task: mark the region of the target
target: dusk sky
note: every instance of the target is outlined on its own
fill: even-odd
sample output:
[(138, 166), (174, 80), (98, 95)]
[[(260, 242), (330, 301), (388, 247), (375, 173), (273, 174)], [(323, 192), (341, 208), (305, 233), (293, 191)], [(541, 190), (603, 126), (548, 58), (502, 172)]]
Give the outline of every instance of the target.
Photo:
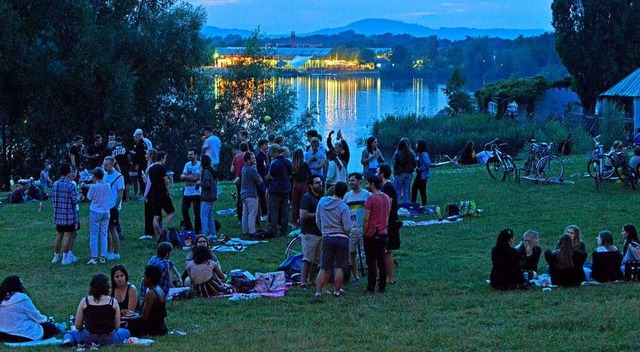
[(431, 28), (452, 27), (535, 29), (552, 30), (551, 21), (552, 16), (550, 7), (552, 0), (495, 0), (481, 1), (431, 0), (370, 0), (366, 1), (356, 0), (187, 0), (193, 4), (205, 7), (208, 17), (207, 25), (229, 29), (233, 28), (251, 30), (260, 25), (261, 30), (268, 34), (285, 34), (290, 32), (307, 33), (326, 28), (341, 27), (362, 19), (371, 18), (383, 18), (418, 24)]

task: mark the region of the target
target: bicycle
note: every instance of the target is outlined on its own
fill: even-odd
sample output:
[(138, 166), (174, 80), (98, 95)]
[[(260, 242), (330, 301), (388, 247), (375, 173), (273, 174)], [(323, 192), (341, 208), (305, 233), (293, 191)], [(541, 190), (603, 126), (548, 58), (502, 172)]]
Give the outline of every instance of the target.
[(458, 166), (459, 164), (459, 159), (460, 155), (457, 155), (453, 157), (450, 156), (445, 154), (439, 154), (433, 159), (435, 159), (433, 163), (431, 165), (432, 167), (436, 167), (448, 165)]
[(634, 190), (636, 189), (636, 185), (638, 180), (637, 174), (637, 170), (633, 170), (633, 169), (629, 164), (627, 155), (623, 152), (614, 152), (607, 155), (607, 156), (611, 161), (611, 166), (615, 168), (615, 173), (620, 180), (625, 183), (625, 188), (629, 188), (629, 186)]
[(596, 187), (598, 189), (602, 183), (603, 184), (605, 180), (609, 179), (615, 174), (615, 170), (611, 165), (606, 165), (605, 161), (607, 156), (604, 150), (604, 146), (601, 144), (599, 142), (600, 135), (593, 138), (595, 147), (588, 162), (587, 167), (587, 172), (590, 177), (594, 178)]
[(525, 176), (527, 176), (536, 171), (536, 166), (542, 157), (548, 155), (549, 149), (547, 143), (536, 143), (535, 138), (530, 141), (529, 155), (527, 160), (521, 169)]
[(500, 139), (495, 139), (488, 143), (493, 153), (493, 157), (489, 158), (486, 164), (487, 170), (492, 179), (498, 179), (501, 173), (501, 178), (502, 182), (508, 178), (518, 183), (520, 182), (520, 171), (515, 164), (512, 156), (500, 150), (506, 147), (508, 143), (500, 143)]
[(539, 145), (539, 149), (544, 155), (536, 164), (535, 170), (537, 178), (552, 180), (557, 180), (562, 181), (564, 174), (564, 164), (553, 152), (555, 142), (545, 143)]

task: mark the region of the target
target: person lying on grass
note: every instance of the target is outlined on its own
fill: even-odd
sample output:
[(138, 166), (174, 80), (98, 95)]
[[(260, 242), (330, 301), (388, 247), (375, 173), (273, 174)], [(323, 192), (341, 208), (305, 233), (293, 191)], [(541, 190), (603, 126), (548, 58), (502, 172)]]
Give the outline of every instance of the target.
[(165, 292), (161, 289), (159, 285), (162, 275), (160, 268), (152, 265), (147, 265), (144, 270), (143, 284), (148, 288), (143, 302), (140, 315), (125, 316), (122, 320), (127, 322), (128, 328), (132, 335), (137, 337), (149, 335), (166, 335), (168, 331), (164, 321), (167, 316), (166, 307), (166, 297)]

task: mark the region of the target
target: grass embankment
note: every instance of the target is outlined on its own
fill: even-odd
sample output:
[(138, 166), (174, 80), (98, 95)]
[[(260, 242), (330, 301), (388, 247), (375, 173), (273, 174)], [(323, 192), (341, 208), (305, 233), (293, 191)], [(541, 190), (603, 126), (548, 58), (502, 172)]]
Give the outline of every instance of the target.
[[(539, 288), (524, 292), (496, 292), (485, 283), (491, 269), (490, 252), (500, 228), (512, 227), (518, 235), (529, 229), (540, 231), (542, 249), (553, 247), (566, 225), (578, 224), (589, 252), (595, 248), (595, 237), (600, 230), (608, 229), (616, 233), (616, 243), (620, 246), (619, 229), (626, 222), (638, 222), (638, 194), (612, 182), (597, 191), (590, 179), (568, 177), (585, 170), (586, 159), (575, 156), (566, 160), (566, 175), (575, 185), (537, 185), (523, 179), (521, 185), (491, 180), (482, 166), (434, 169), (429, 185), (429, 204), (444, 204), (473, 198), (484, 211), (481, 216), (453, 224), (402, 229), (402, 248), (396, 252), (398, 285), (389, 287), (387, 294), (363, 295), (364, 286), (345, 286), (347, 292), (342, 299), (328, 299), (322, 303), (312, 303), (313, 292), (294, 288), (284, 298), (237, 302), (199, 299), (168, 303), (168, 327), (186, 331), (188, 336), (171, 335), (159, 338), (150, 350), (166, 351), (189, 350), (403, 350), (425, 351), (430, 350), (540, 350), (605, 351), (638, 350), (637, 319), (634, 308), (640, 285), (632, 283), (619, 283), (542, 292)], [(86, 294), (89, 280), (97, 272), (109, 273), (110, 265), (88, 266), (87, 204), (81, 205), (82, 227), (74, 251), (82, 261), (69, 267), (51, 264), (53, 232), (51, 203), (46, 202), (42, 213), (37, 213), (37, 204), (9, 205), (0, 208), (1, 277), (14, 273), (21, 276), (37, 307), (45, 314), (64, 321), (75, 310), (80, 299)], [(126, 241), (122, 243), (122, 263), (130, 270), (132, 283), (139, 284), (143, 267), (154, 252), (151, 242), (137, 240), (143, 229), (141, 202), (125, 203), (122, 215)], [(277, 238), (264, 245), (251, 247), (242, 253), (218, 253), (225, 271), (238, 268), (255, 272), (273, 271), (282, 260), (288, 238)], [(222, 233), (233, 236), (241, 232), (234, 216), (217, 216), (223, 225)], [(233, 186), (225, 183), (222, 197), (216, 209), (232, 208), (229, 195)], [(183, 269), (185, 252), (177, 250), (172, 259)], [(541, 258), (540, 269), (547, 264)]]

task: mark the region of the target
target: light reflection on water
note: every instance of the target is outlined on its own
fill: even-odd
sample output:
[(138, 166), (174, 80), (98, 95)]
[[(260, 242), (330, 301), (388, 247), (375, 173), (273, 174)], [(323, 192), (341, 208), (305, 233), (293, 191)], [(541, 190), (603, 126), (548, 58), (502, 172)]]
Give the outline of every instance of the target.
[[(348, 167), (349, 171), (360, 171), (359, 159), (363, 148), (357, 146), (357, 139), (366, 139), (371, 130), (372, 122), (387, 115), (412, 114), (432, 116), (446, 106), (446, 98), (442, 91), (443, 85), (429, 84), (422, 79), (402, 80), (392, 80), (375, 77), (343, 78), (319, 77), (297, 77), (295, 78), (279, 78), (280, 82), (288, 85), (296, 91), (297, 99), (297, 111), (296, 116), (305, 111), (307, 107), (316, 103), (318, 115), (317, 126), (318, 130), (325, 138), (329, 131), (341, 129), (352, 151), (352, 157)], [(384, 157), (390, 159), (391, 155)]]

